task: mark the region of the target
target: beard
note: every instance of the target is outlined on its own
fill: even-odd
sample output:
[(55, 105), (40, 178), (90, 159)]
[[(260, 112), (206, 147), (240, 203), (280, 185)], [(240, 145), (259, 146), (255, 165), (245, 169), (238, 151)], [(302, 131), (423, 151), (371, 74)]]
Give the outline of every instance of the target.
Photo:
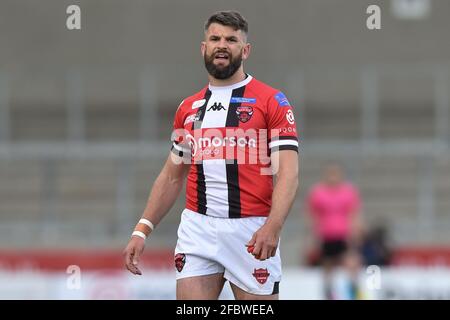
[(205, 66), (209, 74), (213, 77), (217, 79), (224, 80), (229, 78), (235, 74), (240, 67), (242, 63), (242, 51), (238, 56), (234, 57), (228, 51), (229, 64), (226, 66), (218, 66), (214, 64), (214, 57), (218, 52), (214, 53), (209, 56), (205, 52), (204, 56), (204, 60)]

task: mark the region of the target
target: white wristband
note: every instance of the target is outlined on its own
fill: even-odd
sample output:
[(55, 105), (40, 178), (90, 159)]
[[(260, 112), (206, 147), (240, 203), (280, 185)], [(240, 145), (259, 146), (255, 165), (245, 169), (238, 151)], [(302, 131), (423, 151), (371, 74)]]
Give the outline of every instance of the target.
[(144, 240), (148, 237), (142, 232), (138, 231), (134, 231), (132, 234), (132, 236), (137, 236), (143, 238)]
[(153, 223), (147, 219), (141, 218), (143, 219), (138, 220), (140, 221), (138, 222), (146, 225), (153, 231), (154, 227)]

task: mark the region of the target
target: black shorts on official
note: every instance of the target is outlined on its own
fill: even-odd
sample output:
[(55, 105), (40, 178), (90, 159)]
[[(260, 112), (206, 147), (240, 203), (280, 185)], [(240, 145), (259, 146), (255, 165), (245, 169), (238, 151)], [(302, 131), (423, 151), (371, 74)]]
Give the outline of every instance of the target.
[(347, 241), (345, 240), (326, 240), (322, 242), (321, 253), (321, 259), (329, 259), (340, 258), (346, 252), (348, 248)]

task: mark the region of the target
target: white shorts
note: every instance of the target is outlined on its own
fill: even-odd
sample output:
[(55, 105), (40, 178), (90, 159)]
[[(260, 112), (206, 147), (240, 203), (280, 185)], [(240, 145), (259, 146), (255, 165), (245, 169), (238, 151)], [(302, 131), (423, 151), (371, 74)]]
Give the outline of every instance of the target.
[(178, 240), (175, 251), (175, 264), (177, 275), (177, 280), (182, 278), (207, 275), (219, 273), (224, 273), (224, 278), (248, 293), (260, 295), (270, 295), (278, 292), (279, 283), (281, 279), (281, 262), (279, 246), (276, 251), (276, 255), (264, 261), (256, 260), (252, 254), (248, 253), (246, 245), (253, 235), (264, 223), (267, 218), (263, 217), (235, 218), (236, 219), (218, 218), (204, 215), (185, 209), (182, 214), (181, 220), (178, 230)]

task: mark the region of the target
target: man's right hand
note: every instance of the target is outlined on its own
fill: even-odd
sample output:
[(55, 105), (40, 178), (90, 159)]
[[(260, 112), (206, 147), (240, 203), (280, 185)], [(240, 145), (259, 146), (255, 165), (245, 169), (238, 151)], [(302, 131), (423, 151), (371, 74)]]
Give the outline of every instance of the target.
[(137, 266), (138, 266), (140, 256), (144, 250), (145, 244), (145, 240), (142, 238), (136, 236), (132, 236), (126, 248), (123, 253), (125, 260), (125, 265), (128, 270), (132, 273), (136, 275), (142, 275), (142, 273)]

